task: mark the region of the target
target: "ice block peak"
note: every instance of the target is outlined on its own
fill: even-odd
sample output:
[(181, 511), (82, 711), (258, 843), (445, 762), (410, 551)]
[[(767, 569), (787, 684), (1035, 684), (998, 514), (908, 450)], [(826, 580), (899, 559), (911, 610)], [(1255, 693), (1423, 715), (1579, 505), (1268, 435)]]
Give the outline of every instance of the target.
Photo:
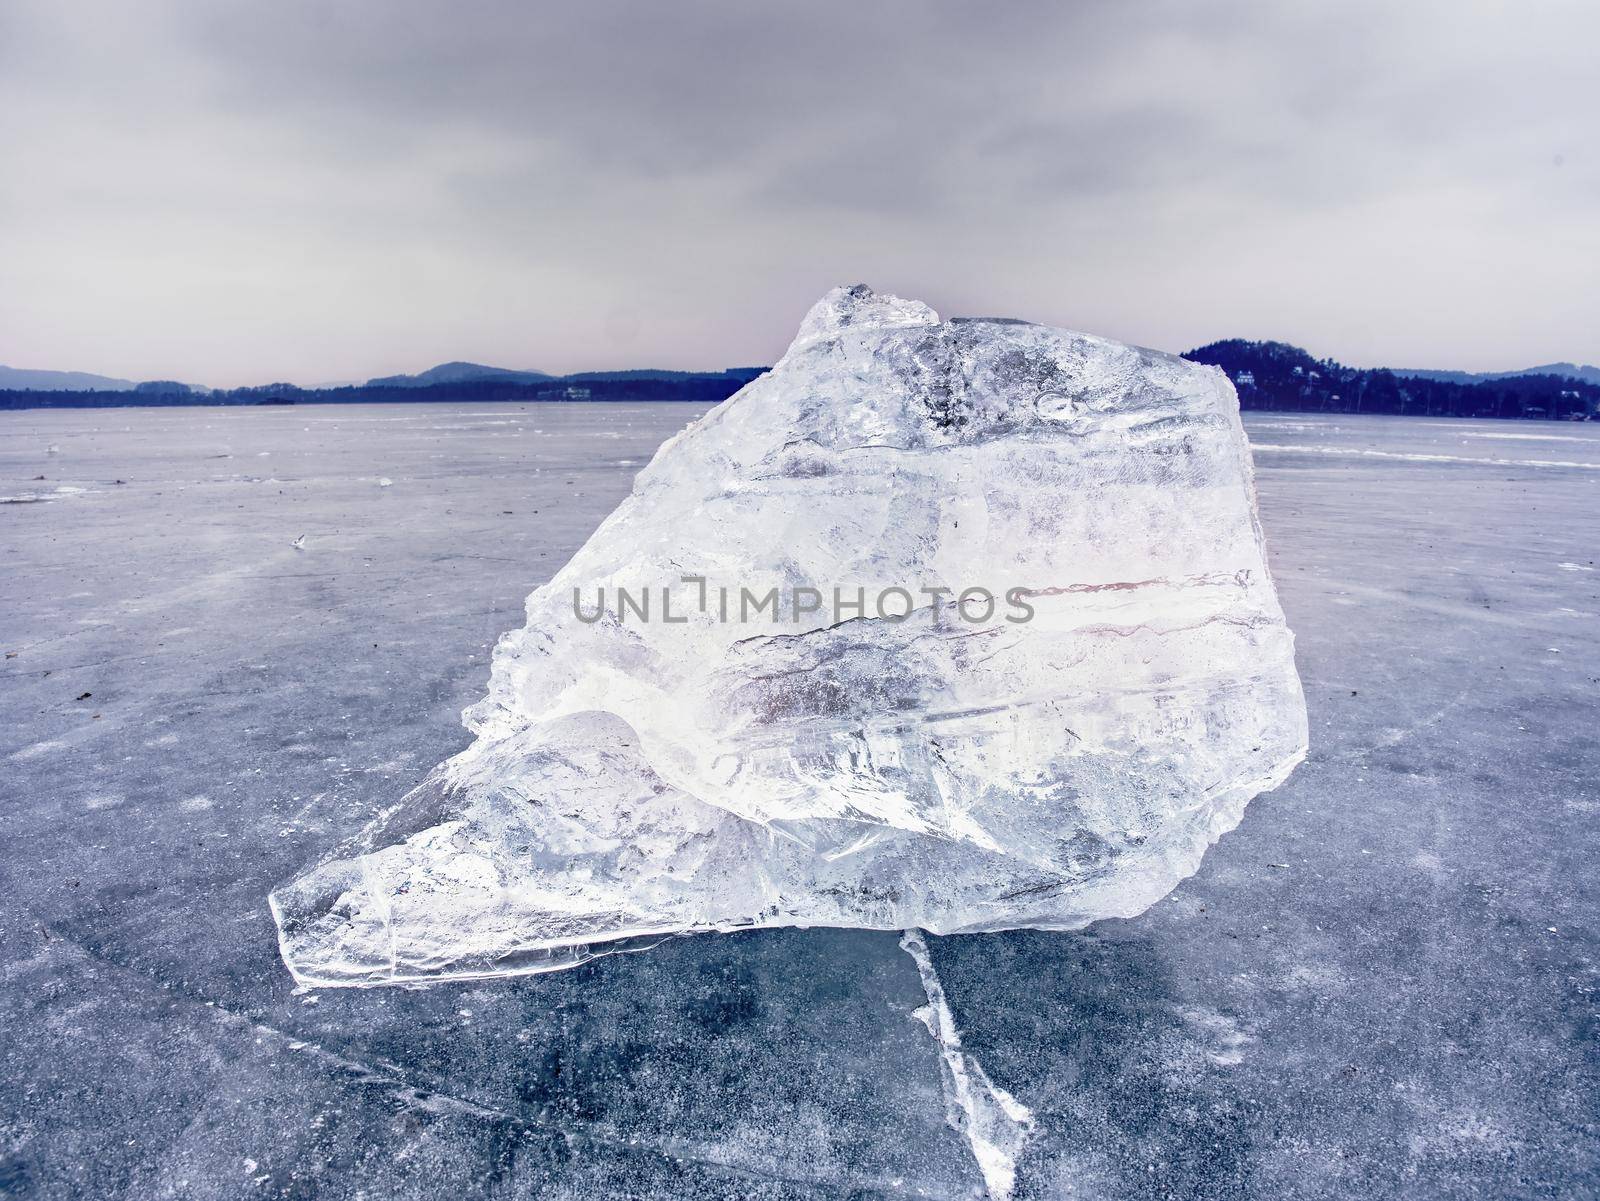
[(845, 331), (932, 325), (939, 324), (938, 314), (926, 304), (885, 293), (877, 293), (864, 283), (833, 288), (809, 310), (802, 322), (791, 349)]

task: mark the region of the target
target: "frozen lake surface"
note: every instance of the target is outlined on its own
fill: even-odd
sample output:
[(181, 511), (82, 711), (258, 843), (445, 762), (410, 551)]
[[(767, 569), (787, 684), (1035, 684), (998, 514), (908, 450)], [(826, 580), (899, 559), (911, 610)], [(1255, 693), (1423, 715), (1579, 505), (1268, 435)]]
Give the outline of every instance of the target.
[[(815, 930), (685, 938), (555, 975), (408, 990), (296, 992), (277, 955), (266, 892), (320, 858), (467, 741), (458, 712), (483, 694), (491, 644), (628, 489), (632, 474), (698, 406), (571, 405), (49, 411), (0, 414), (0, 803), (0, 1195), (52, 1197), (973, 1197), (983, 1185), (969, 1142), (947, 1123), (938, 1045), (911, 1013), (927, 1001), (918, 965), (891, 933)], [(1600, 1195), (1600, 1056), (1596, 958), (1600, 919), (1600, 425), (1251, 414), (1263, 519), (1311, 708), (1312, 754), (1286, 786), (1257, 800), (1191, 880), (1145, 915), (1072, 934), (1017, 933), (933, 939), (926, 944), (965, 1050), (1036, 1119), (1019, 1159), (1018, 1198), (1582, 1197)]]

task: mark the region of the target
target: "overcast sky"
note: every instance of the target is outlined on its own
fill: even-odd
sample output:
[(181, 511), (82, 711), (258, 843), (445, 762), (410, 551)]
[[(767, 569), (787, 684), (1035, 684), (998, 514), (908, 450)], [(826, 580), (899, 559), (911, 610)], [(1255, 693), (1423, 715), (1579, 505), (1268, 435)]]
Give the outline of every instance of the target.
[(947, 315), (1018, 315), (1175, 351), (1223, 336), (1279, 337), (1353, 364), (1509, 369), (1554, 359), (1600, 360), (1600, 4), (1582, 3), (921, 3), (577, 3), (303, 0), (6, 0), (0, 7), (0, 363), (212, 384), (361, 379), (456, 358), (554, 371), (630, 366), (706, 368), (771, 362), (823, 290), (854, 280), (925, 300)]

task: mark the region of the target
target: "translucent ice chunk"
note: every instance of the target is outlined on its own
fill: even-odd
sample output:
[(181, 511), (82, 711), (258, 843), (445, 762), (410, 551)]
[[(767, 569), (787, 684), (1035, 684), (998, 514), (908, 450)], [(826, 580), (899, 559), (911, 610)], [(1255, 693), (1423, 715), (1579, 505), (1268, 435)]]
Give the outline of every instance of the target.
[(1062, 929), (1142, 911), (1197, 867), (1206, 848), (1239, 821), (1248, 799), (1284, 780), (1306, 751), (1306, 717), (1288, 631), (1266, 567), (1247, 449), (1231, 384), (1216, 370), (1089, 336), (1008, 320), (940, 320), (927, 306), (855, 287), (833, 291), (809, 313), (793, 346), (774, 368), (662, 447), (618, 508), (556, 577), (528, 598), (528, 625), (499, 643), (488, 697), (466, 713), (477, 743), (436, 770), (364, 838), (360, 854), (328, 862), (273, 894), (284, 959), (303, 983), (365, 984), (552, 970), (677, 933), (793, 924), (969, 932), (1025, 926)]

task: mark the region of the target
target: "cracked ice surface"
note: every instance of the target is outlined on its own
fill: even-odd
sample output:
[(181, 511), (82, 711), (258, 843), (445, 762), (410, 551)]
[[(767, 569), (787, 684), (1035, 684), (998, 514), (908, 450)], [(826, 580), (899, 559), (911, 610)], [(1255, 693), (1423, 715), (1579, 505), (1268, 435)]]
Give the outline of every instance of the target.
[[(683, 932), (799, 924), (958, 932), (1027, 927), (1065, 929), (1142, 911), (1196, 869), (1206, 848), (1238, 822), (1249, 799), (1284, 780), (1306, 751), (1306, 716), (1291, 641), (1266, 568), (1247, 449), (1230, 383), (1210, 368), (1088, 336), (1014, 321), (940, 320), (927, 306), (853, 287), (824, 297), (776, 367), (662, 447), (623, 502), (556, 578), (528, 598), (528, 626), (500, 641), (487, 698), (466, 713), (477, 743), (441, 766), (364, 835), (360, 846), (280, 889), (272, 898), (285, 960), (303, 983), (363, 984), (546, 971)], [(678, 622), (628, 620), (614, 605), (595, 623), (580, 620), (573, 596), (662, 587), (687, 575), (759, 594), (907, 587), (927, 602), (902, 622), (874, 615), (778, 626), (722, 620), (714, 604)], [(1032, 620), (971, 622), (921, 589), (1025, 588)]]

